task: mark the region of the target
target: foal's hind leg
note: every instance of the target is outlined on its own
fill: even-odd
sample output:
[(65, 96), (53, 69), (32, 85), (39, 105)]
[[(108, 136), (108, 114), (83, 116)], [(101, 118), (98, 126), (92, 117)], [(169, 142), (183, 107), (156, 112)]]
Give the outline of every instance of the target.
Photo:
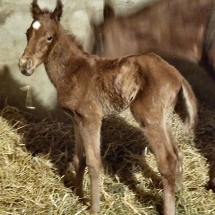
[(154, 152), (156, 158), (159, 171), (162, 176), (164, 195), (164, 215), (175, 215), (175, 186), (176, 182), (180, 184), (182, 183), (182, 157), (180, 152), (174, 142), (172, 137), (171, 130), (171, 118), (167, 117), (162, 108), (161, 109), (157, 108), (155, 112), (151, 106), (151, 104), (148, 109), (145, 105), (142, 109), (140, 103), (132, 104), (131, 110), (135, 118), (140, 124), (149, 143), (153, 152)]
[(164, 128), (166, 133), (167, 139), (169, 139), (168, 143), (172, 144), (172, 147), (177, 159), (176, 165), (175, 176), (175, 186), (176, 190), (179, 190), (183, 185), (183, 166), (182, 168), (183, 162), (183, 155), (181, 151), (179, 149), (176, 143), (172, 133), (172, 121), (170, 117), (165, 119), (165, 128)]
[[(173, 145), (170, 139), (164, 124), (161, 121), (161, 124), (153, 123), (151, 123), (144, 128), (144, 132), (147, 139), (154, 153), (156, 158), (159, 171), (160, 172), (162, 176), (164, 195), (164, 214), (167, 215), (174, 215), (175, 213), (175, 185), (178, 180), (180, 184), (181, 182), (182, 184), (182, 176), (181, 159), (179, 162), (178, 156), (178, 152), (177, 148)], [(179, 166), (179, 171), (176, 170)], [(175, 153), (176, 151), (177, 149), (177, 153)], [(177, 180), (176, 180), (176, 176), (177, 176)], [(177, 175), (176, 174), (177, 171)]]

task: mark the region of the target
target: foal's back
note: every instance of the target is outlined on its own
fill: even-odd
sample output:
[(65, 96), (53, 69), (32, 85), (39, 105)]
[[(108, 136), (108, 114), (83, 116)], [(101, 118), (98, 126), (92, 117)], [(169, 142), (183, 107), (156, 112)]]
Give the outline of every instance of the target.
[(103, 113), (105, 115), (118, 113), (129, 107), (134, 100), (138, 93), (144, 92), (144, 96), (143, 100), (146, 102), (148, 98), (153, 98), (162, 108), (166, 104), (168, 99), (171, 97), (169, 93), (174, 92), (173, 98), (178, 93), (181, 88), (183, 78), (177, 70), (155, 54), (150, 53), (148, 54), (143, 54), (130, 56), (119, 59), (114, 59), (94, 58), (95, 61), (89, 69), (95, 73), (87, 80), (90, 82), (88, 91), (92, 94), (91, 96), (95, 98), (102, 107)]

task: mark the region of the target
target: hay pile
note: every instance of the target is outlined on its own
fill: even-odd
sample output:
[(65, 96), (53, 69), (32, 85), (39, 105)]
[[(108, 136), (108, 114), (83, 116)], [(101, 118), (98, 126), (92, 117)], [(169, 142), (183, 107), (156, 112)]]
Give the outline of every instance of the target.
[[(74, 170), (72, 162), (74, 143), (73, 129), (70, 123), (55, 122), (48, 119), (37, 123), (31, 116), (12, 107), (7, 107), (0, 111), (0, 215), (36, 214), (57, 215), (69, 215), (90, 214), (88, 208), (90, 201), (89, 178), (87, 173), (84, 180), (84, 195), (86, 199), (84, 204), (73, 194)], [(101, 176), (101, 214), (113, 215), (117, 214), (121, 215), (128, 214), (155, 215), (162, 211), (163, 199), (162, 185), (154, 157), (149, 148), (139, 128), (128, 111), (119, 116), (104, 120), (102, 130), (102, 148), (103, 170)], [(195, 215), (215, 214), (215, 194), (205, 188), (209, 179), (208, 174), (210, 163), (210, 159), (215, 149), (215, 112), (204, 107), (200, 107), (200, 122), (197, 131), (196, 137), (187, 134), (178, 116), (174, 114), (173, 126), (175, 135), (178, 140), (179, 147), (184, 152), (184, 188), (177, 194), (176, 199), (177, 215)]]

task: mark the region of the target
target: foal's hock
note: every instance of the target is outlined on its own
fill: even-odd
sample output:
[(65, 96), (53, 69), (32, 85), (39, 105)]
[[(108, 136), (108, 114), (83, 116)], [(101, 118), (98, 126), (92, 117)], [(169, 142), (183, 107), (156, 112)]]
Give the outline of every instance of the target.
[(40, 9), (37, 3), (37, 0), (33, 0), (31, 8), (33, 21), (27, 31), (27, 37), (28, 43), (22, 56), (20, 59), (19, 64), (21, 71), (24, 75), (32, 75), (35, 68), (44, 63), (46, 71), (51, 81), (57, 90), (58, 102), (64, 110), (71, 114), (74, 123), (75, 135), (75, 149), (74, 162), (76, 173), (75, 189), (78, 196), (82, 197), (82, 185), (85, 166), (88, 166), (91, 185), (91, 211), (96, 212), (100, 211), (99, 176), (101, 166), (100, 145), (100, 131), (103, 117), (112, 114), (116, 114), (129, 107), (134, 117), (140, 125), (156, 157), (159, 170), (162, 176), (164, 193), (164, 214), (175, 215), (175, 186), (180, 187), (182, 183), (182, 155), (174, 141), (171, 130), (171, 116), (178, 98), (178, 94), (182, 91), (188, 114), (187, 125), (190, 129), (194, 129), (197, 119), (197, 106), (194, 94), (189, 84), (180, 74), (176, 69), (154, 54), (135, 55), (117, 59), (107, 59), (85, 53), (72, 35), (68, 35), (60, 24), (60, 20), (63, 6), (61, 1), (57, 0), (57, 4), (53, 13), (46, 9)]

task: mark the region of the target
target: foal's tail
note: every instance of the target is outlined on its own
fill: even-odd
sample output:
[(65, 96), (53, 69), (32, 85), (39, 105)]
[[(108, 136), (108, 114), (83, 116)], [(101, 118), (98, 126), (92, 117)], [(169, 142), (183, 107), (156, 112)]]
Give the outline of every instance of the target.
[(182, 85), (183, 95), (186, 107), (188, 114), (188, 118), (186, 119), (186, 123), (188, 127), (190, 130), (194, 130), (197, 123), (198, 117), (198, 111), (197, 107), (198, 107), (196, 98), (194, 93), (189, 83), (183, 78), (181, 84), (182, 82)]

